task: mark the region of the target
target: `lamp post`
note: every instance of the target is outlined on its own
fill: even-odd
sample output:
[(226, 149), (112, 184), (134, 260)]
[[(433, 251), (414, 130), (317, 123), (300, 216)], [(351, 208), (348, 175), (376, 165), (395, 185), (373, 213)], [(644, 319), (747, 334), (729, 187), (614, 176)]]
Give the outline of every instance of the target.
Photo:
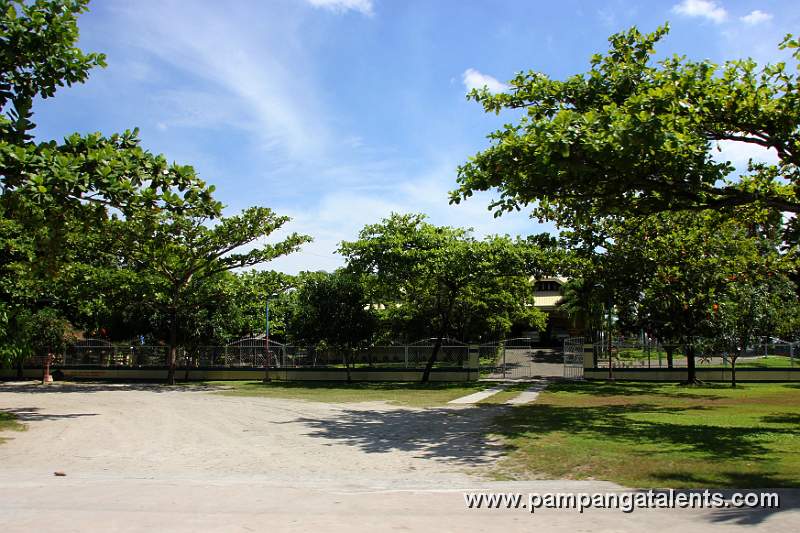
[(608, 374), (608, 379), (613, 381), (613, 347), (612, 324), (612, 304), (610, 294), (608, 297), (607, 321), (608, 335), (609, 351)]
[(270, 352), (269, 341), (269, 335), (270, 331), (269, 324), (269, 308), (270, 300), (274, 298), (277, 294), (273, 293), (268, 296), (266, 300), (265, 311), (265, 360), (264, 367), (265, 371), (264, 380), (265, 383), (270, 382), (269, 367)]

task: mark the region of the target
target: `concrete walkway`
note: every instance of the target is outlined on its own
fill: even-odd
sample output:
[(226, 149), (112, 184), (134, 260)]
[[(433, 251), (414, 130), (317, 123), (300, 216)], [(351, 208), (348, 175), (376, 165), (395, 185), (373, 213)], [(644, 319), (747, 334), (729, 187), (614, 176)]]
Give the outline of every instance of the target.
[(499, 385), (462, 397), (450, 401), (449, 404), (472, 404), (477, 403), (498, 393), (508, 387), (510, 383)]
[(543, 380), (536, 383), (515, 397), (506, 402), (507, 405), (523, 405), (535, 401), (542, 390), (543, 391), (548, 385), (548, 381)]

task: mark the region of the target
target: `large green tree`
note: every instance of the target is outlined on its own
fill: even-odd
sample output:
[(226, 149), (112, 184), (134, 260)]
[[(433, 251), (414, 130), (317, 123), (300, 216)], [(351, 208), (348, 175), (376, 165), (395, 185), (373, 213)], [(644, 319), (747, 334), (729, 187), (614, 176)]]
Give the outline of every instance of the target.
[[(695, 382), (695, 352), (700, 339), (711, 340), (722, 334), (732, 335), (735, 326), (747, 320), (748, 307), (744, 303), (747, 294), (757, 297), (755, 288), (777, 279), (788, 281), (786, 277), (796, 266), (791, 256), (781, 252), (778, 238), (780, 213), (741, 207), (732, 216), (711, 211), (669, 212), (618, 220), (604, 219), (603, 230), (607, 237), (602, 246), (578, 252), (589, 259), (584, 262), (584, 275), (590, 279), (601, 280), (601, 291), (616, 308), (622, 326), (637, 331), (645, 329), (667, 345), (684, 344), (689, 370), (689, 381)], [(794, 307), (796, 295), (783, 290), (784, 305)], [(753, 334), (737, 327), (745, 336), (745, 344)], [(723, 308), (727, 323), (723, 324), (719, 314)]]
[(731, 386), (736, 387), (736, 365), (739, 357), (759, 341), (764, 341), (781, 332), (782, 321), (788, 316), (796, 316), (800, 311), (796, 294), (796, 287), (784, 274), (772, 272), (765, 276), (752, 273), (747, 277), (730, 284), (713, 315), (718, 330), (712, 339), (711, 347), (727, 355), (731, 365)]
[(6, 230), (0, 250), (0, 268), (4, 277), (0, 289), (0, 328), (0, 342), (12, 342), (7, 336), (20, 329), (1, 326), (12, 323), (26, 311), (52, 299), (54, 287), (62, 282), (68, 268), (74, 270), (81, 258), (76, 256), (74, 233), (87, 235), (97, 231), (109, 221), (112, 212), (126, 219), (149, 216), (160, 210), (180, 213), (188, 209), (212, 218), (221, 214), (221, 205), (212, 198), (213, 189), (197, 177), (191, 167), (167, 163), (165, 158), (142, 149), (136, 130), (108, 136), (97, 133), (86, 135), (72, 134), (62, 141), (36, 139), (33, 108), (36, 100), (54, 97), (59, 88), (85, 82), (91, 69), (106, 65), (103, 54), (86, 53), (76, 46), (79, 36), (77, 17), (87, 9), (88, 0), (0, 0), (0, 225)]
[(127, 237), (119, 242), (120, 246), (117, 252), (124, 262), (123, 266), (137, 272), (149, 282), (148, 304), (165, 316), (168, 326), (166, 340), (169, 346), (168, 371), (167, 382), (174, 382), (179, 339), (191, 337), (191, 331), (182, 331), (182, 327), (191, 324), (186, 315), (195, 317), (207, 283), (219, 283), (219, 276), (232, 270), (250, 268), (295, 251), (303, 244), (310, 241), (310, 237), (294, 233), (275, 243), (256, 243), (279, 230), (289, 221), (288, 217), (278, 215), (268, 208), (254, 207), (244, 211), (239, 215), (219, 218), (215, 224), (205, 216), (162, 212), (154, 219), (147, 218), (121, 222)]
[[(562, 226), (591, 229), (597, 217), (639, 215), (671, 210), (722, 208), (750, 204), (796, 213), (800, 212), (800, 91), (800, 77), (794, 70), (800, 57), (797, 40), (787, 36), (779, 47), (792, 50), (793, 65), (782, 62), (760, 66), (751, 60), (733, 60), (722, 65), (675, 56), (655, 61), (655, 44), (667, 34), (667, 26), (647, 35), (634, 28), (611, 36), (609, 52), (592, 56), (589, 71), (559, 81), (541, 72), (525, 71), (510, 81), (508, 90), (494, 95), (486, 89), (472, 91), (469, 96), (491, 114), (515, 109), (522, 117), (488, 136), (492, 144), (458, 169), (459, 188), (451, 194), (456, 203), (477, 192), (497, 188), (501, 195), (491, 206), (500, 212), (530, 206), (537, 217), (556, 221)], [(771, 149), (777, 156), (777, 164), (751, 163), (743, 176), (737, 176), (733, 165), (712, 155), (721, 142), (731, 142)], [(797, 226), (796, 219), (790, 219), (790, 230)]]
[[(348, 269), (374, 282), (373, 303), (383, 304), (395, 314), (405, 315), (405, 320), (424, 325), (428, 335), (435, 338), (434, 346), (423, 373), (423, 381), (427, 381), (436, 362), (444, 339), (452, 333), (460, 309), (469, 321), (470, 310), (477, 315), (488, 309), (497, 318), (492, 325), (495, 329), (508, 327), (512, 316), (525, 320), (531, 325), (543, 327), (544, 315), (532, 307), (532, 301), (526, 300), (531, 277), (542, 273), (546, 266), (545, 256), (533, 240), (513, 240), (507, 237), (494, 237), (478, 240), (466, 229), (434, 225), (427, 222), (424, 215), (408, 215), (394, 214), (380, 223), (366, 226), (360, 233), (357, 241), (342, 243), (340, 252), (346, 257)], [(514, 292), (513, 286), (522, 287)]]
[(341, 269), (332, 273), (320, 272), (303, 274), (297, 290), (292, 296), (292, 305), (289, 318), (289, 330), (294, 340), (301, 342), (315, 349), (331, 350), (341, 355), (346, 369), (348, 382), (352, 381), (351, 370), (355, 363), (354, 357), (357, 350), (369, 347), (376, 335), (378, 318), (369, 300), (368, 292), (358, 276)]

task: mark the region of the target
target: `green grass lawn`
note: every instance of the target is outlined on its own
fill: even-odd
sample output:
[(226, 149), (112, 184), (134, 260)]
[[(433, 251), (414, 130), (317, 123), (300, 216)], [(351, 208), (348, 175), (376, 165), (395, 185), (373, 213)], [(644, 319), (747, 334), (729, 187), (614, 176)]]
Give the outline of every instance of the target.
[[(750, 358), (741, 358), (736, 362), (736, 369), (743, 368), (790, 368), (794, 363), (794, 366), (799, 366), (800, 361), (795, 360), (794, 362), (788, 357), (771, 355), (766, 357)], [(730, 363), (724, 367), (726, 368), (730, 368)]]
[[(755, 357), (740, 358), (737, 362), (737, 368), (789, 368), (793, 366), (800, 366), (800, 358), (793, 361), (788, 356), (773, 355), (769, 355), (765, 357), (761, 356)], [(634, 350), (621, 351), (614, 359), (614, 365), (623, 365), (626, 363), (637, 363), (642, 366), (648, 360), (646, 352)], [(730, 364), (721, 364), (718, 356), (709, 363), (705, 358), (698, 356), (696, 360), (697, 367), (710, 368), (730, 368)], [(682, 367), (686, 367), (686, 358), (682, 355), (674, 355), (673, 360), (676, 366)], [(650, 359), (652, 366), (659, 366), (659, 360), (657, 352), (652, 352)], [(667, 365), (667, 357), (662, 351), (661, 356), (661, 368)]]
[(710, 487), (750, 488), (800, 487), (800, 384), (746, 384), (734, 389), (727, 385), (688, 387), (672, 384), (615, 384), (584, 382), (555, 383), (540, 396), (535, 404), (515, 407), (497, 418), (494, 431), (508, 446), (508, 455), (498, 464), (495, 474), (500, 479), (524, 479), (535, 477), (608, 480), (636, 488), (670, 487), (675, 488)]
[[(7, 431), (23, 431), (28, 428), (23, 424), (17, 421), (15, 416), (9, 413), (4, 412), (0, 411), (0, 433)], [(0, 445), (6, 440), (0, 435)]]
[(482, 390), (492, 385), (485, 383), (431, 383), (427, 384), (394, 382), (357, 382), (348, 384), (344, 382), (273, 382), (266, 384), (259, 381), (237, 381), (235, 382), (206, 382), (207, 384), (229, 388), (218, 394), (237, 396), (251, 396), (293, 399), (332, 403), (346, 403), (376, 401), (386, 401), (393, 404), (414, 407), (428, 407), (444, 405), (450, 400)]

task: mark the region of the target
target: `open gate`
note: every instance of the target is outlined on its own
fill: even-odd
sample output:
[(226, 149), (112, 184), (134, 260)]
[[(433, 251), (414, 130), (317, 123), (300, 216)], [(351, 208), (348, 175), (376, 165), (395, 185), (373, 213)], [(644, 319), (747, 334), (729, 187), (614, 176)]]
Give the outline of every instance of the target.
[(523, 379), (532, 377), (533, 349), (532, 345), (533, 339), (526, 337), (520, 337), (481, 344), (479, 350), (481, 373), (481, 377), (489, 379)]
[(583, 374), (584, 368), (583, 363), (584, 337), (568, 337), (564, 340), (563, 349), (563, 377), (570, 379), (583, 379)]

